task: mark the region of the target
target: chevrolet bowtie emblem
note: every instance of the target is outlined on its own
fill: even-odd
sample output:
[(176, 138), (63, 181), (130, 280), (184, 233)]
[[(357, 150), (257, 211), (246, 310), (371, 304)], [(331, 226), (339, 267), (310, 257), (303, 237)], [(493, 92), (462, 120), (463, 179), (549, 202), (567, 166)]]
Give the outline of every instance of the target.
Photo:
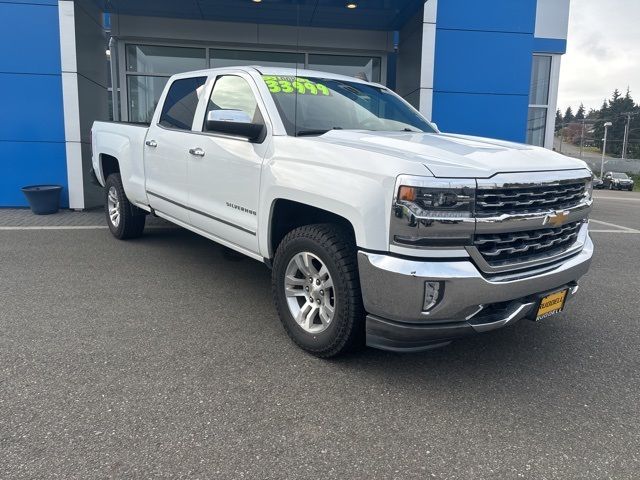
[(558, 210), (546, 216), (543, 222), (543, 225), (550, 225), (554, 227), (559, 227), (563, 225), (569, 217), (569, 212), (567, 211)]

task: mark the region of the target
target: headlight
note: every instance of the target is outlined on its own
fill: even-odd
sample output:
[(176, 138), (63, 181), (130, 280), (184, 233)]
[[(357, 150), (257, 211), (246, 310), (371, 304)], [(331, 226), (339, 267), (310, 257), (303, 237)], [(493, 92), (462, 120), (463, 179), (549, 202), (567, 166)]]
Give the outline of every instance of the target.
[(441, 179), (400, 176), (397, 181), (394, 199), (393, 216), (391, 220), (390, 239), (392, 245), (417, 248), (432, 247), (458, 247), (470, 244), (474, 230), (474, 220), (473, 215), (475, 195), (475, 181), (452, 179)]
[(397, 206), (406, 207), (413, 210), (415, 214), (447, 218), (462, 218), (471, 216), (471, 208), (472, 196), (463, 189), (439, 188), (430, 188), (407, 186), (401, 186), (399, 189)]
[(595, 181), (591, 180), (586, 183), (585, 190), (585, 197), (589, 200), (593, 199), (594, 182)]

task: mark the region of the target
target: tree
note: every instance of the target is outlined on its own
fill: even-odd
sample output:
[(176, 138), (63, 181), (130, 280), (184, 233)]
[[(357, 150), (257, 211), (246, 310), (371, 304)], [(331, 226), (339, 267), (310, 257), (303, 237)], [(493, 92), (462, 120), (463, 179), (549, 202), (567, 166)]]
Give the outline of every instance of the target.
[(627, 119), (626, 113), (633, 112), (635, 108), (635, 104), (631, 96), (629, 89), (624, 97), (617, 88), (615, 89), (609, 102), (607, 113), (608, 121), (612, 122), (613, 126), (609, 128), (608, 137), (608, 143), (610, 143), (610, 148), (609, 152), (615, 156), (621, 156), (623, 147), (623, 142)]
[(625, 127), (628, 120), (628, 115), (631, 114), (628, 154), (628, 158), (640, 158), (640, 106), (635, 103), (631, 92), (628, 87), (624, 96), (618, 89), (614, 90), (610, 98), (604, 100), (600, 109), (592, 109), (585, 115), (585, 106), (581, 104), (575, 115), (570, 106), (563, 117), (561, 110), (556, 111), (556, 132), (562, 131), (564, 141), (576, 144), (580, 143), (582, 135), (582, 119), (589, 120), (588, 125), (585, 129), (586, 137), (584, 141), (586, 146), (594, 146), (602, 149), (602, 141), (605, 129), (604, 124), (611, 121), (612, 126), (608, 128), (607, 153), (616, 156), (620, 156), (622, 152)]
[(572, 108), (569, 106), (566, 111), (564, 115), (564, 123), (567, 124), (568, 124), (574, 121), (575, 117), (573, 113)]

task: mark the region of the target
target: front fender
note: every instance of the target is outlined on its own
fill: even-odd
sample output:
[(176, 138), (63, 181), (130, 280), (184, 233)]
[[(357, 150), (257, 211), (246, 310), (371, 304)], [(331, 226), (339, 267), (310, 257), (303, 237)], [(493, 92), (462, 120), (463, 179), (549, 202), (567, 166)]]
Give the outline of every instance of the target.
[(353, 228), (358, 246), (373, 250), (384, 251), (388, 249), (388, 231), (393, 189), (395, 184), (395, 178), (370, 172), (343, 169), (338, 171), (330, 165), (312, 162), (301, 163), (294, 160), (281, 159), (270, 161), (263, 172), (263, 186), (260, 205), (266, 206), (260, 216), (258, 225), (260, 252), (265, 258), (269, 258), (269, 234), (271, 210), (276, 200), (280, 199), (289, 200), (308, 205), (327, 211), (344, 218), (350, 222)]

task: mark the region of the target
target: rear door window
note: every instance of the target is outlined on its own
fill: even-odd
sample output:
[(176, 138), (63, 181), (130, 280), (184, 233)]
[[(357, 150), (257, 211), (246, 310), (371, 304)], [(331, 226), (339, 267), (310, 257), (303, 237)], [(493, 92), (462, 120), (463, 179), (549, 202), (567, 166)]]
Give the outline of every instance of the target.
[(166, 128), (182, 130), (191, 130), (195, 114), (198, 104), (200, 96), (203, 92), (207, 77), (195, 77), (175, 80), (171, 85), (165, 99), (160, 118), (159, 125)]

